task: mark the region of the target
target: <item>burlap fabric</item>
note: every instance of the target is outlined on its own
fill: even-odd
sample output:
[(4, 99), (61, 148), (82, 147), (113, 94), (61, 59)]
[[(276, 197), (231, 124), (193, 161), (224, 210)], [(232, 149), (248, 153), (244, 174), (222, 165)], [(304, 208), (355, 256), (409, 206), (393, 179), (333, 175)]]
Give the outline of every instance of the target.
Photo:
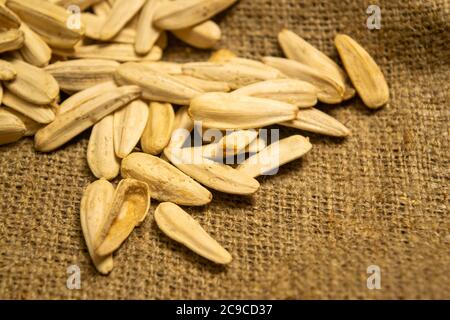
[[(277, 176), (260, 178), (261, 190), (252, 197), (240, 197), (214, 193), (214, 201), (203, 209), (187, 209), (235, 258), (229, 267), (216, 266), (165, 237), (157, 228), (151, 214), (142, 227), (135, 231), (115, 255), (115, 268), (109, 276), (100, 276), (91, 264), (82, 235), (79, 218), (79, 205), (83, 189), (94, 179), (88, 168), (85, 157), (89, 131), (52, 154), (38, 154), (33, 150), (31, 138), (0, 148), (0, 298), (34, 299), (39, 298), (151, 299), (244, 298), (308, 299), (351, 298), (386, 299), (403, 298), (450, 298), (450, 227), (448, 195), (449, 139), (450, 10), (448, 1), (378, 1), (382, 17), (382, 30), (369, 31), (366, 26), (368, 1), (243, 0), (218, 18), (224, 34), (221, 46), (229, 48), (246, 57), (257, 58), (264, 55), (282, 55), (275, 38), (283, 26), (290, 28), (336, 59), (333, 38), (337, 32), (347, 33), (359, 41), (373, 56), (384, 72), (391, 89), (391, 103), (377, 112), (368, 111), (357, 98), (337, 107), (323, 107), (353, 130), (353, 137), (342, 140), (309, 134), (314, 147), (306, 157), (283, 167)], [(171, 47), (164, 58), (181, 61), (207, 58), (207, 54), (190, 49), (171, 38)], [(67, 268), (73, 263), (81, 268), (81, 290), (70, 290), (66, 288)], [(381, 290), (368, 290), (366, 283), (368, 265), (378, 265), (381, 269)], [(292, 134), (296, 130), (284, 129), (283, 135)]]

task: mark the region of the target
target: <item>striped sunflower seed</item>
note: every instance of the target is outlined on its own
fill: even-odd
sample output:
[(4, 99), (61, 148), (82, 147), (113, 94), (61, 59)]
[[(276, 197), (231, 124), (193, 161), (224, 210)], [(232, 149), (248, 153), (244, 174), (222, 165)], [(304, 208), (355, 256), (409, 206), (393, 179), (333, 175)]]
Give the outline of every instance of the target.
[(150, 190), (146, 183), (133, 179), (122, 179), (118, 185), (115, 191), (109, 211), (100, 228), (98, 239), (99, 245), (94, 252), (100, 256), (106, 256), (112, 253), (119, 248), (122, 243), (127, 239), (135, 227), (139, 226), (143, 222), (147, 215), (150, 207)]
[(251, 177), (241, 173), (234, 169), (230, 166), (216, 162), (212, 160), (202, 157), (201, 153), (197, 153), (194, 149), (190, 148), (182, 149), (170, 149), (166, 148), (164, 151), (165, 156), (180, 170), (200, 183), (208, 187), (218, 191), (231, 194), (248, 195), (255, 193), (259, 188), (259, 183)]
[(109, 2), (104, 0), (102, 0), (92, 5), (92, 10), (95, 14), (96, 15), (100, 17), (106, 17), (109, 13), (111, 10), (112, 6), (110, 6)]
[(95, 253), (95, 249), (98, 245), (98, 240), (101, 226), (102, 226), (107, 216), (114, 194), (114, 188), (112, 184), (102, 178), (90, 184), (85, 190), (81, 201), (80, 212), (80, 217), (82, 230), (87, 247), (93, 263), (100, 274), (107, 274), (111, 272), (113, 268), (113, 260), (112, 255), (101, 257)]
[(383, 74), (380, 68), (366, 50), (350, 37), (346, 35), (337, 35), (335, 39), (335, 44), (347, 72), (353, 84), (364, 103), (368, 107), (374, 109), (380, 108), (388, 102), (389, 98), (389, 89)]
[(317, 99), (318, 91), (316, 87), (309, 83), (304, 81), (293, 79), (276, 79), (256, 83), (239, 89), (231, 93), (234, 95), (245, 95), (250, 96), (270, 99), (284, 102), (295, 105), (300, 108), (306, 108), (311, 107), (317, 104)]
[(175, 115), (172, 105), (168, 103), (162, 103), (152, 102), (148, 109), (148, 119), (143, 133), (141, 139), (141, 147), (144, 152), (154, 155), (160, 154), (170, 141)]
[(70, 29), (67, 22), (71, 20), (71, 14), (62, 7), (47, 1), (39, 0), (8, 0), (6, 5), (18, 15), (24, 22), (41, 36), (46, 43), (53, 47), (60, 48), (72, 48), (81, 38), (84, 33), (84, 27), (80, 22), (80, 25)]
[(79, 60), (58, 61), (46, 67), (45, 70), (51, 74), (57, 81), (61, 89), (71, 92), (75, 92), (84, 90), (103, 82), (113, 81), (115, 72), (120, 63), (111, 60), (91, 59), (77, 59)]
[(149, 115), (149, 110), (147, 104), (140, 100), (135, 100), (114, 113), (114, 147), (116, 155), (120, 158), (124, 158), (131, 153), (139, 141), (144, 131)]
[(125, 86), (107, 92), (76, 107), (68, 111), (58, 115), (54, 121), (37, 132), (35, 136), (35, 147), (37, 151), (48, 152), (54, 150), (70, 140), (77, 135), (93, 125), (109, 114), (122, 107), (140, 96), (140, 91), (139, 87), (133, 86)]
[(112, 80), (107, 82), (101, 83), (92, 87), (76, 93), (71, 96), (64, 101), (60, 106), (57, 113), (61, 114), (80, 106), (81, 104), (85, 103), (102, 94), (117, 88), (116, 84)]
[(247, 159), (237, 167), (237, 171), (251, 177), (256, 177), (268, 173), (272, 173), (280, 167), (285, 164), (301, 157), (311, 150), (312, 146), (308, 139), (300, 135), (296, 135), (280, 140), (271, 144), (263, 150)]
[(24, 42), (24, 35), (22, 31), (18, 29), (11, 29), (4, 31), (0, 32), (0, 53), (16, 50), (22, 47)]
[(289, 77), (305, 81), (310, 83), (316, 87), (319, 91), (318, 96), (319, 100), (325, 103), (333, 104), (342, 102), (345, 88), (340, 82), (336, 82), (334, 78), (330, 77), (328, 74), (296, 61), (282, 58), (272, 57), (263, 57), (263, 62), (272, 67), (276, 68)]
[(80, 8), (81, 11), (83, 11), (88, 8), (92, 6), (92, 5), (100, 2), (105, 0), (49, 0), (65, 8), (69, 6), (70, 5), (74, 5)]
[(158, 72), (166, 73), (172, 75), (182, 75), (183, 73), (182, 68), (182, 64), (174, 62), (162, 61), (143, 61), (139, 63)]
[(38, 67), (42, 67), (46, 66), (49, 62), (52, 55), (52, 51), (45, 41), (37, 34), (24, 23), (21, 23), (20, 29), (24, 34), (24, 42), (22, 47), (20, 50), (21, 55), (25, 61), (29, 63)]
[(229, 129), (243, 129), (258, 128), (280, 122), (292, 120), (297, 116), (298, 108), (293, 105), (278, 101), (266, 99), (222, 93), (206, 93), (192, 100), (189, 110), (189, 113), (193, 119), (200, 121), (205, 128)]
[(346, 137), (351, 135), (351, 131), (336, 119), (321, 111), (317, 109), (313, 108), (299, 110), (298, 114), (296, 119), (289, 121), (280, 123), (281, 125), (295, 128), (303, 130), (326, 135), (331, 136), (342, 137)]
[(227, 49), (219, 49), (211, 54), (210, 59), (209, 57), (208, 62), (210, 62), (223, 63), (228, 61), (232, 58), (236, 58), (237, 56), (235, 53)]
[(183, 64), (183, 74), (206, 80), (226, 82), (228, 83), (231, 89), (235, 89), (258, 82), (268, 80), (280, 78), (281, 74), (278, 70), (271, 68), (270, 69), (256, 65), (251, 65), (233, 62), (220, 63), (208, 62), (196, 62), (192, 63)]
[(135, 63), (127, 63), (122, 65), (117, 69), (116, 76), (116, 81), (123, 84), (125, 83), (139, 85), (143, 91), (143, 97), (148, 100), (166, 102), (184, 105), (189, 104), (192, 99), (200, 94), (202, 94), (194, 88), (189, 86), (169, 75), (156, 71), (141, 64)]
[(161, 34), (161, 30), (153, 26), (153, 18), (156, 11), (161, 0), (147, 0), (139, 16), (135, 40), (135, 49), (138, 54), (144, 55), (148, 53), (156, 42)]
[(31, 103), (41, 105), (49, 104), (56, 99), (59, 93), (59, 87), (57, 82), (52, 75), (45, 71), (25, 62), (15, 59), (10, 61), (17, 73), (16, 77), (12, 80), (4, 83), (5, 86), (13, 93), (19, 97)]
[(196, 220), (195, 220), (187, 213), (175, 204), (168, 202), (164, 202), (157, 207), (154, 214), (157, 225), (167, 236), (176, 241), (179, 242), (201, 256), (214, 262), (220, 264), (229, 264), (232, 260), (230, 253), (226, 250), (204, 230)]
[(4, 1), (0, 5), (0, 26), (7, 29), (16, 29), (20, 27), (21, 23), (20, 19), (19, 18), (15, 13), (5, 6)]
[(43, 127), (44, 124), (42, 124), (19, 112), (13, 109), (6, 106), (2, 106), (0, 109), (1, 111), (10, 113), (12, 114), (21, 120), (25, 126), (26, 130), (25, 131), (24, 136), (34, 136), (34, 135), (39, 129)]
[(115, 153), (114, 146), (114, 116), (110, 114), (95, 124), (93, 127), (89, 141), (87, 152), (87, 160), (89, 167), (94, 175), (98, 178), (103, 178), (109, 180), (111, 180), (118, 176), (120, 169), (120, 162)]
[(171, 76), (185, 83), (188, 83), (199, 91), (204, 92), (228, 92), (231, 90), (229, 85), (225, 82), (205, 80), (196, 78), (191, 76), (183, 75), (178, 75), (176, 74)]
[(216, 143), (212, 143), (205, 146), (200, 147), (202, 150), (202, 156), (208, 158), (213, 159), (227, 157), (236, 155), (245, 152), (248, 146), (256, 139), (258, 135), (258, 131), (254, 130), (236, 130), (226, 135)]
[(316, 48), (295, 33), (284, 28), (278, 35), (278, 39), (283, 51), (288, 58), (299, 62), (314, 68), (322, 72), (331, 76), (338, 83), (342, 86), (348, 86), (345, 72), (331, 59), (321, 51)]
[(230, 6), (238, 0), (174, 0), (176, 1), (165, 2), (159, 7), (155, 14), (154, 23), (158, 28), (168, 30), (176, 30), (190, 27), (207, 20)]
[[(106, 18), (89, 13), (85, 12), (81, 14), (81, 18), (85, 26), (85, 36), (91, 39), (100, 40), (101, 35), (100, 34)], [(113, 43), (121, 43), (132, 44), (135, 42), (136, 34), (136, 30), (128, 27), (125, 27), (118, 32), (114, 37), (108, 40), (108, 42)]]
[(133, 178), (147, 183), (150, 189), (152, 198), (162, 201), (170, 201), (180, 205), (201, 206), (211, 202), (212, 198), (212, 194), (206, 189), (181, 171), (167, 162), (149, 154), (141, 153), (133, 153), (123, 159), (121, 167), (121, 173), (123, 178)]
[(16, 69), (14, 67), (10, 62), (3, 60), (0, 59), (0, 80), (12, 80), (16, 77), (17, 73)]
[(146, 61), (144, 60), (155, 61), (160, 60), (162, 56), (162, 50), (158, 45), (153, 46), (151, 50), (147, 55), (141, 56), (136, 53), (132, 44), (120, 43), (113, 43), (111, 44), (96, 44), (77, 47), (73, 51), (68, 51), (64, 54), (70, 57), (74, 58), (97, 59), (102, 59), (115, 60), (120, 62), (139, 61)]
[[(167, 148), (181, 148), (189, 136), (194, 127), (194, 123), (189, 115), (188, 110), (189, 106), (184, 106), (179, 108), (175, 115), (173, 125), (173, 129), (171, 133), (170, 143), (167, 146)], [(165, 160), (168, 160), (163, 153), (160, 157)]]
[(18, 141), (20, 139), (25, 135), (26, 129), (25, 125), (18, 117), (2, 108), (0, 108), (0, 145), (2, 145)]
[(214, 47), (221, 38), (221, 28), (213, 21), (209, 20), (199, 24), (195, 26), (182, 29), (174, 30), (172, 31), (175, 36), (186, 43), (194, 47), (202, 49), (208, 49)]
[(31, 103), (12, 93), (9, 89), (5, 89), (3, 95), (2, 103), (7, 106), (16, 111), (28, 117), (37, 122), (42, 124), (46, 124), (52, 122), (55, 118), (55, 114), (52, 108), (49, 104), (43, 105), (38, 105)]
[(103, 26), (100, 32), (100, 40), (108, 40), (112, 38), (119, 33), (119, 32), (136, 14), (142, 7), (147, 0), (135, 0), (131, 1), (127, 0), (116, 0), (111, 10), (108, 15), (104, 20)]

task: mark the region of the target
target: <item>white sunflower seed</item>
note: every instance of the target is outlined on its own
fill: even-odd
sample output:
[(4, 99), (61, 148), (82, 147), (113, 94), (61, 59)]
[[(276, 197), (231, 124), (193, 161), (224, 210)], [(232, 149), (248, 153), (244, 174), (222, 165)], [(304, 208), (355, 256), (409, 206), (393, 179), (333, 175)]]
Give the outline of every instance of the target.
[(167, 236), (176, 241), (179, 242), (201, 256), (214, 262), (220, 264), (229, 264), (232, 260), (231, 255), (201, 227), (199, 223), (183, 210), (175, 204), (168, 202), (164, 202), (157, 207), (154, 214), (157, 225)]

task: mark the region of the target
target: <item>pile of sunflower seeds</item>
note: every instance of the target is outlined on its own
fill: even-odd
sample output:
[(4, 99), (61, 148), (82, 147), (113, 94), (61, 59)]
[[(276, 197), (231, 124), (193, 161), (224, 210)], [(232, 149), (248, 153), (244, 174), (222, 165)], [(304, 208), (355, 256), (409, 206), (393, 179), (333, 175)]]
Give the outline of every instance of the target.
[[(295, 135), (268, 144), (258, 129), (272, 125), (279, 125), (336, 137), (350, 136), (349, 129), (332, 117), (314, 107), (319, 101), (326, 104), (338, 104), (358, 94), (368, 108), (379, 108), (388, 102), (389, 90), (382, 72), (368, 53), (354, 40), (346, 35), (336, 35), (335, 44), (345, 69), (290, 30), (282, 30), (277, 37), (287, 58), (265, 57), (260, 61), (241, 58), (226, 49), (217, 50), (206, 62), (177, 63), (159, 61), (167, 44), (167, 31), (191, 46), (203, 49), (214, 48), (221, 37), (221, 29), (210, 18), (234, 4), (236, 0), (0, 0), (0, 101), (0, 144), (12, 143), (26, 136), (34, 136), (36, 151), (50, 152), (59, 148), (84, 131), (92, 127), (87, 153), (87, 162), (97, 180), (88, 186), (82, 198), (80, 212), (82, 229), (92, 261), (100, 273), (107, 274), (113, 269), (113, 254), (148, 215), (151, 198), (161, 202), (154, 213), (155, 222), (167, 236), (183, 244), (198, 254), (218, 264), (229, 264), (232, 260), (230, 253), (219, 244), (187, 213), (178, 206), (203, 206), (212, 201), (211, 189), (230, 194), (251, 195), (259, 190), (259, 183), (255, 178), (306, 154), (313, 147), (306, 137)], [(213, 130), (216, 140), (206, 138), (200, 145), (184, 146), (198, 122), (201, 128)], [(236, 165), (225, 164), (224, 159), (242, 155), (248, 157)], [(116, 187), (110, 182), (120, 174), (122, 178)], [(61, 102), (60, 92), (68, 97)]]

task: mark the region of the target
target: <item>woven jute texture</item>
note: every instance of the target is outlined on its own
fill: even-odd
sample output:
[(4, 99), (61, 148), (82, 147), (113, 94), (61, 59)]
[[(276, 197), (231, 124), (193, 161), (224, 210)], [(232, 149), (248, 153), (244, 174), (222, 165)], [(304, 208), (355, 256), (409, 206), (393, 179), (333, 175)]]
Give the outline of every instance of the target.
[[(129, 238), (115, 255), (113, 272), (108, 276), (100, 276), (91, 264), (82, 235), (79, 218), (79, 207), (83, 189), (94, 179), (86, 163), (86, 152), (89, 130), (54, 153), (36, 154), (29, 138), (0, 149), (0, 298), (43, 299), (235, 299), (345, 299), (450, 298), (450, 226), (448, 197), (449, 140), (450, 10), (448, 1), (376, 1), (381, 9), (381, 30), (368, 30), (366, 23), (368, 2), (349, 0), (323, 1), (273, 0), (242, 0), (217, 18), (223, 30), (223, 40), (219, 47), (226, 47), (245, 57), (256, 58), (266, 55), (282, 56), (276, 40), (277, 33), (284, 27), (289, 27), (339, 62), (332, 40), (337, 33), (348, 33), (368, 49), (384, 72), (391, 90), (391, 102), (377, 112), (369, 111), (358, 98), (338, 106), (319, 106), (348, 126), (354, 132), (352, 137), (342, 140), (305, 133), (314, 145), (312, 151), (304, 158), (284, 166), (276, 176), (260, 178), (261, 188), (253, 197), (240, 197), (214, 193), (213, 203), (203, 208), (186, 208), (235, 258), (228, 267), (216, 266), (169, 239), (157, 229), (152, 214)], [(181, 61), (206, 59), (209, 53), (190, 49), (171, 37), (170, 47), (164, 59)], [(78, 264), (81, 271), (81, 290), (70, 290), (66, 287), (67, 267)], [(367, 289), (367, 267), (377, 264), (381, 271), (381, 290)], [(282, 135), (289, 135), (299, 131), (283, 128)]]

